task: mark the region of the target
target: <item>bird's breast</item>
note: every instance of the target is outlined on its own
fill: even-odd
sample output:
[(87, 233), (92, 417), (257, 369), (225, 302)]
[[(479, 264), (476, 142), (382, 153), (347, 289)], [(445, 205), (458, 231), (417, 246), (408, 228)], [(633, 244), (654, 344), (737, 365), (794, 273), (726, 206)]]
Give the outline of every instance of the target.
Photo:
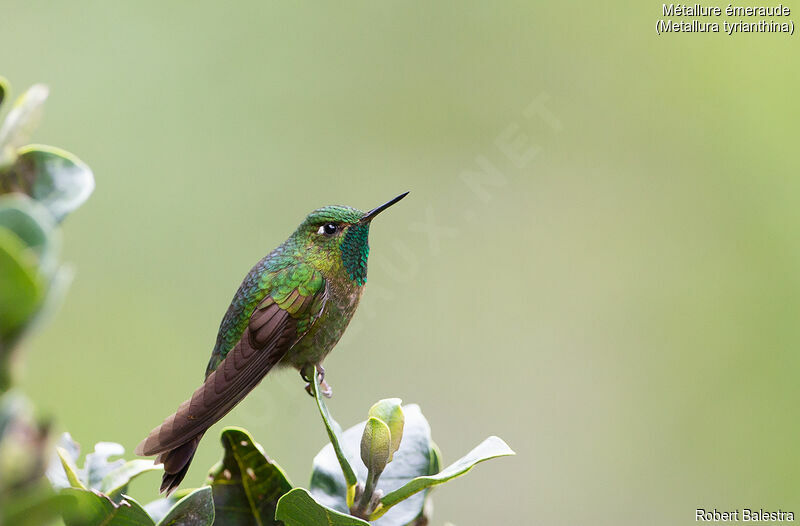
[(289, 364), (300, 369), (308, 363), (319, 364), (339, 341), (353, 316), (363, 293), (364, 287), (352, 282), (348, 283), (341, 283), (329, 282), (328, 297), (318, 318), (314, 321), (309, 330), (290, 350), (285, 359)]

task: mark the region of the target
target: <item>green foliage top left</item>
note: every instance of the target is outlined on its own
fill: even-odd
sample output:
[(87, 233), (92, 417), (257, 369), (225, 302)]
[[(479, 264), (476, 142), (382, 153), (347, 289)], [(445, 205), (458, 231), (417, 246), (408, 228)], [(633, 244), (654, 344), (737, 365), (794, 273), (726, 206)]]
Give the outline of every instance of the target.
[[(0, 393), (10, 386), (10, 361), (12, 352), (25, 332), (49, 305), (54, 304), (65, 287), (69, 273), (57, 263), (60, 244), (58, 223), (87, 200), (94, 187), (94, 177), (88, 166), (71, 153), (51, 146), (28, 144), (41, 117), (49, 91), (44, 85), (36, 84), (18, 98), (0, 126)], [(6, 81), (0, 77), (0, 104), (7, 98), (9, 89)]]

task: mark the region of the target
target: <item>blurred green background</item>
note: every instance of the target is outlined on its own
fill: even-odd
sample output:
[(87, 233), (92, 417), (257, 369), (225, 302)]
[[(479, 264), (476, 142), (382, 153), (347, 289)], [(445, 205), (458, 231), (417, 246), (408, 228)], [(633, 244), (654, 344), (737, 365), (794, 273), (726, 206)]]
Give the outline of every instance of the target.
[[(800, 229), (798, 135), (800, 73), (797, 40), (780, 34), (656, 36), (661, 4), (634, 2), (589, 3), (357, 2), (330, 5), (259, 2), (5, 2), (0, 23), (1, 70), (19, 93), (32, 82), (47, 82), (52, 92), (36, 142), (56, 144), (76, 153), (94, 169), (98, 190), (65, 224), (65, 256), (77, 273), (63, 308), (46, 329), (29, 342), (23, 386), (40, 407), (86, 447), (99, 440), (121, 441), (129, 451), (200, 383), (221, 317), (240, 280), (255, 261), (286, 238), (310, 209), (335, 202), (367, 209), (409, 189), (410, 196), (372, 227), (369, 286), (352, 326), (325, 364), (335, 393), (329, 408), (344, 426), (362, 420), (373, 400), (394, 395), (420, 404), (449, 463), (491, 433), (505, 438), (519, 456), (480, 465), (472, 474), (435, 492), (435, 524), (690, 524), (696, 507), (800, 510), (799, 397)], [(312, 457), (327, 439), (299, 375), (285, 371), (270, 378), (206, 436), (186, 484), (198, 486), (221, 453), (216, 437), (222, 425), (245, 425), (297, 483), (307, 485)], [(155, 495), (155, 474), (136, 482), (131, 493), (143, 501)], [(514, 159), (507, 144), (536, 155)], [(488, 162), (495, 172), (471, 176)]]

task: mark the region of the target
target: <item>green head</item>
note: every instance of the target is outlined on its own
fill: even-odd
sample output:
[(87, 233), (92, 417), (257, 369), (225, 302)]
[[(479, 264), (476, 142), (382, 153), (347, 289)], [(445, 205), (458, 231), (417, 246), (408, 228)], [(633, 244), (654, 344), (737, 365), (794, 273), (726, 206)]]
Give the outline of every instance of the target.
[(409, 192), (405, 192), (390, 201), (367, 212), (350, 207), (333, 205), (317, 209), (310, 213), (292, 236), (298, 249), (302, 250), (304, 257), (316, 267), (328, 272), (342, 269), (348, 278), (362, 286), (366, 282), (367, 260), (369, 252), (368, 237), (371, 221), (381, 212), (404, 198)]

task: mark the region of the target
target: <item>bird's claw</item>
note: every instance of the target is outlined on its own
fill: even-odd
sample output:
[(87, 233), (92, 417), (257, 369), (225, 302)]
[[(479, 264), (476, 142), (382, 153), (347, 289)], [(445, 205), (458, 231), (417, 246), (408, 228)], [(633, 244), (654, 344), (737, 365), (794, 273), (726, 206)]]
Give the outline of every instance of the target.
[[(332, 389), (329, 384), (325, 380), (325, 370), (319, 363), (315, 368), (321, 390), (320, 393), (327, 398), (332, 398)], [(300, 371), (301, 376), (307, 383), (305, 388), (309, 395), (313, 396), (311, 380), (307, 373), (311, 366), (307, 366)]]
[[(332, 398), (332, 389), (328, 383), (324, 380), (320, 382), (320, 392), (324, 397), (328, 398)], [(306, 383), (305, 389), (310, 396), (314, 396), (311, 383)]]
[(333, 397), (332, 396), (332, 389), (326, 381), (322, 380), (320, 384), (321, 389), (321, 393), (324, 397), (329, 398)]
[(307, 365), (302, 368), (301, 368), (299, 372), (302, 379), (310, 384), (311, 380), (310, 371), (313, 366), (312, 364), (307, 364)]

